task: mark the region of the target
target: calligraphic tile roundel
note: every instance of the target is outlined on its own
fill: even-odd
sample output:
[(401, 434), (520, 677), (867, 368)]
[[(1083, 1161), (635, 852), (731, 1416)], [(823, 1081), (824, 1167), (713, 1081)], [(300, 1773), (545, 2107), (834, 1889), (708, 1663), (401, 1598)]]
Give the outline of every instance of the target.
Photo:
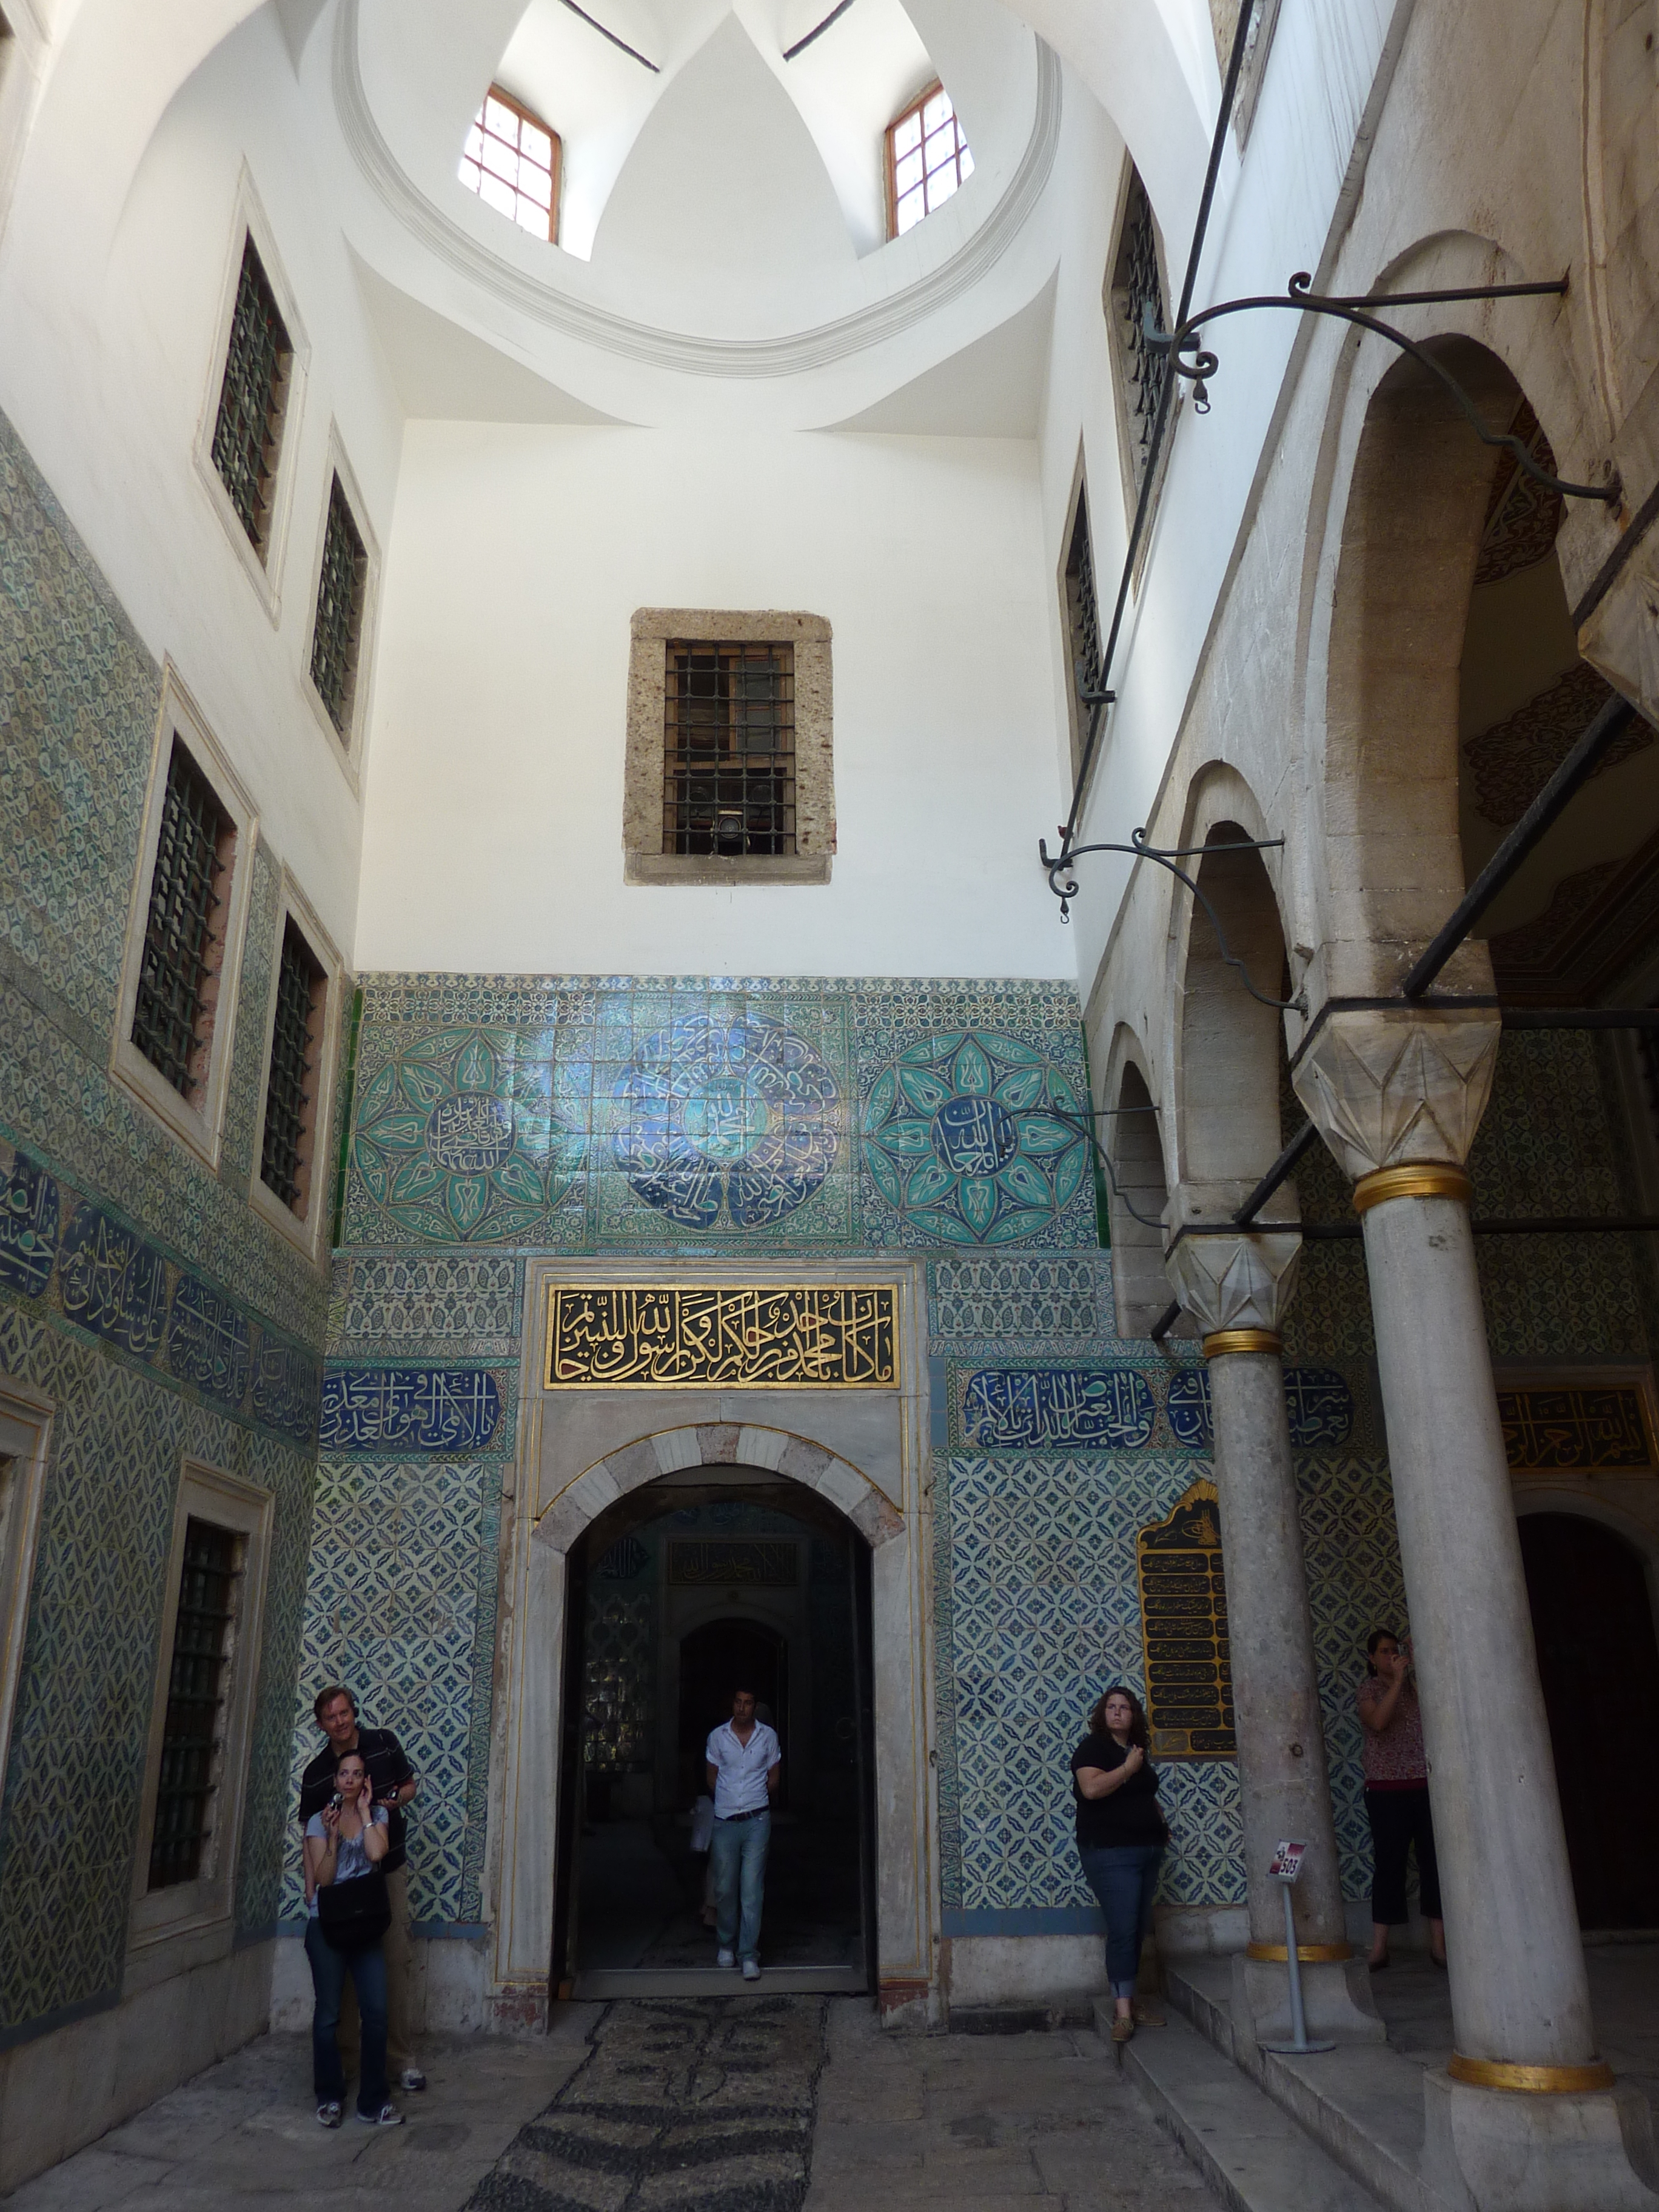
[(541, 1223), (581, 1164), (583, 1140), (552, 1107), (550, 1067), (516, 1032), (470, 1026), (435, 1030), (416, 1038), (368, 1076), (357, 1096), (352, 1166), (360, 1189), (400, 1229), (422, 1239), (500, 1241), (522, 1237)]
[(613, 1090), (620, 1116), (612, 1140), (617, 1164), (637, 1195), (677, 1224), (706, 1232), (726, 1220), (740, 1231), (774, 1224), (800, 1207), (820, 1188), (834, 1164), (840, 1130), (840, 1096), (833, 1072), (811, 1043), (782, 1022), (753, 1014), (733, 1019), (690, 1016), (644, 1039)]
[(866, 1108), (864, 1146), (866, 1166), (879, 1191), (922, 1233), (955, 1245), (1007, 1243), (1042, 1231), (1076, 1194), (1084, 1182), (1088, 1153), (1078, 1096), (1071, 1084), (1038, 1051), (1014, 1038), (990, 1031), (959, 1030), (929, 1037), (907, 1048), (878, 1079)]

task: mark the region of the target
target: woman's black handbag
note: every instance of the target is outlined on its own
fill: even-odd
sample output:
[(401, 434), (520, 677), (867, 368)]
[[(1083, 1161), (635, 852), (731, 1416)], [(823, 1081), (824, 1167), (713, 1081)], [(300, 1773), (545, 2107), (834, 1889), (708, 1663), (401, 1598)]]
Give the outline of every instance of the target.
[(370, 1949), (382, 1940), (391, 1923), (391, 1905), (386, 1875), (377, 1868), (366, 1874), (319, 1887), (316, 1892), (321, 1931), (325, 1940), (336, 1952), (349, 1954)]

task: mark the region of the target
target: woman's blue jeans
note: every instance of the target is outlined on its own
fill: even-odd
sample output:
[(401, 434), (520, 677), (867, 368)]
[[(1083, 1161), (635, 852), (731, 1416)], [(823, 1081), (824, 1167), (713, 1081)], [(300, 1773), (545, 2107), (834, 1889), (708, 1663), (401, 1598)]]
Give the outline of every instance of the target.
[(746, 1820), (715, 1820), (710, 1848), (716, 1910), (717, 1944), (721, 1950), (735, 1950), (741, 1960), (757, 1957), (763, 1906), (764, 1874), (770, 1835), (770, 1811), (764, 1811)]
[(319, 2103), (343, 2101), (345, 2079), (336, 2037), (348, 1972), (355, 1987), (361, 2024), (361, 2065), (357, 2110), (368, 2116), (378, 2115), (386, 2103), (387, 1993), (386, 1962), (382, 1945), (351, 1954), (337, 1953), (325, 1941), (317, 1917), (307, 1921), (305, 1946), (313, 1982), (314, 2005), (313, 2029), (314, 2092)]
[(1079, 1846), (1079, 1856), (1085, 1877), (1097, 1897), (1107, 1923), (1106, 1960), (1109, 1981), (1114, 1997), (1133, 1997), (1142, 1944), (1152, 1926), (1152, 1904), (1164, 1846), (1156, 1844), (1141, 1845)]

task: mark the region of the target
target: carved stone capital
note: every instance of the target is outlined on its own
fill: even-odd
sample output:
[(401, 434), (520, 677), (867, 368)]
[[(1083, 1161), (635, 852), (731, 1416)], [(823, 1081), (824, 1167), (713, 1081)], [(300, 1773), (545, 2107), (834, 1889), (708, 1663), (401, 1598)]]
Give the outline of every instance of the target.
[(1651, 723), (1659, 723), (1659, 530), (1650, 526), (1639, 545), (1628, 552), (1617, 577), (1578, 631), (1579, 653)]
[[(1223, 1330), (1258, 1329), (1277, 1334), (1294, 1292), (1301, 1253), (1301, 1237), (1294, 1222), (1279, 1221), (1226, 1235), (1186, 1235), (1167, 1253), (1166, 1267), (1179, 1301), (1206, 1336)], [(1249, 1196), (1248, 1186), (1182, 1185), (1173, 1194), (1164, 1218), (1172, 1233), (1184, 1223), (1224, 1221)]]
[(1443, 1011), (1402, 1008), (1336, 1012), (1327, 1018), (1295, 1070), (1293, 1083), (1298, 1098), (1352, 1178), (1408, 1162), (1465, 1163), (1489, 1098), (1502, 1027), (1496, 1010)]

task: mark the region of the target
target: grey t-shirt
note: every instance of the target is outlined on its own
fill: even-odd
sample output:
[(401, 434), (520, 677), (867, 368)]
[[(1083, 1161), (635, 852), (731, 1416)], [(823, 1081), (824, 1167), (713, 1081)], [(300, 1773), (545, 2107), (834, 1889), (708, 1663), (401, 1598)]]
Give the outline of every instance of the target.
[[(336, 1884), (362, 1876), (372, 1871), (374, 1863), (367, 1855), (362, 1835), (349, 1838), (341, 1833), (337, 1839)], [(305, 1829), (306, 1837), (325, 1841), (327, 1833), (319, 1813), (310, 1819)], [(389, 1823), (386, 1808), (375, 1807), (373, 1816), (373, 1826), (384, 1829)], [(319, 1907), (314, 1890), (308, 1908), (308, 1917), (318, 1917)]]

